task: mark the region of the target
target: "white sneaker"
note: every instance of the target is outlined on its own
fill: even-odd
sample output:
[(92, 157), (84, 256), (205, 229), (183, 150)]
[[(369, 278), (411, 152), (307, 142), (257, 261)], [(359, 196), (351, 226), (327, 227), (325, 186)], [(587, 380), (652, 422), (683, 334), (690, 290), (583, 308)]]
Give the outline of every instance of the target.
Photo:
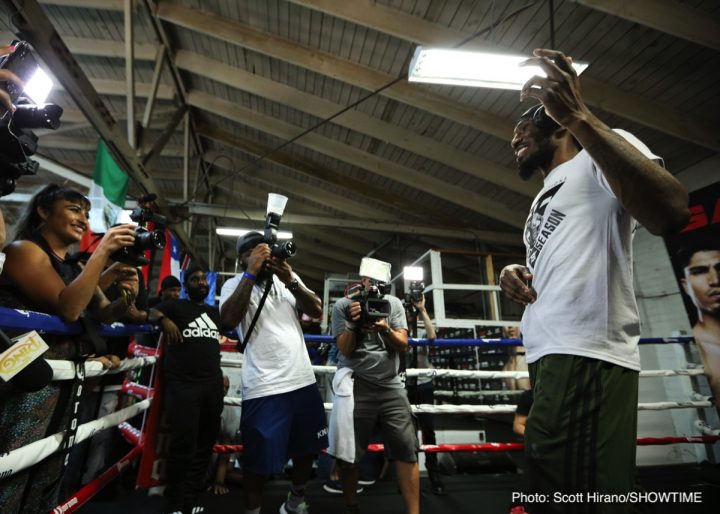
[[(280, 514), (309, 514), (309, 505), (304, 501), (300, 503), (297, 507), (293, 508), (289, 506), (287, 501), (281, 505), (280, 510), (279, 509)], [(290, 497), (290, 493), (288, 493), (288, 500)]]

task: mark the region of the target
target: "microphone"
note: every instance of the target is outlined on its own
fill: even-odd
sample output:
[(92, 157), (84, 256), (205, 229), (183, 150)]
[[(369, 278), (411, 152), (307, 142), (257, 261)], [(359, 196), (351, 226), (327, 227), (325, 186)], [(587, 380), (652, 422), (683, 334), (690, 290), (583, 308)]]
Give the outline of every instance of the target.
[[(43, 357), (38, 357), (27, 365), (9, 381), (18, 389), (24, 392), (35, 392), (40, 390), (52, 382), (53, 374), (53, 370)], [(0, 330), (0, 353), (5, 351), (13, 345), (12, 341), (8, 337), (4, 331)]]

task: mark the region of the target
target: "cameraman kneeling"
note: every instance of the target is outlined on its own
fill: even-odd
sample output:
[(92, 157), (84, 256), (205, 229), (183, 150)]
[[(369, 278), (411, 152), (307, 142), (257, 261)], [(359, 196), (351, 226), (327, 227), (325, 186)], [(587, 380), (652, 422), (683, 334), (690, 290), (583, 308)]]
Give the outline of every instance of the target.
[[(365, 293), (358, 294), (357, 298), (342, 298), (334, 305), (332, 318), (333, 330), (339, 351), (338, 370), (332, 386), (335, 392), (330, 431), (331, 446), (329, 452), (337, 459), (342, 471), (343, 490), (348, 514), (358, 512), (357, 484), (359, 463), (367, 448), (369, 440), (378, 425), (382, 430), (383, 438), (396, 462), (398, 480), (408, 514), (417, 514), (419, 510), (419, 472), (417, 456), (418, 441), (406, 392), (398, 374), (400, 354), (408, 350), (407, 323), (402, 303), (398, 298), (378, 292), (377, 282), (388, 283), (390, 276), (390, 264), (364, 257), (360, 270)], [(348, 441), (349, 432), (354, 434), (354, 441)]]

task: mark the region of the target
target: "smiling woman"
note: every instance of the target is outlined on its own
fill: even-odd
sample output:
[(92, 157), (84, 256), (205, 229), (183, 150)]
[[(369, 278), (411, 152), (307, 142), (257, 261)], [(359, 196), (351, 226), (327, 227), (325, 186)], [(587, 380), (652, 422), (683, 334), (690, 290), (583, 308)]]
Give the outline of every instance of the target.
[[(133, 225), (121, 225), (108, 230), (83, 268), (67, 256), (71, 246), (79, 242), (87, 229), (90, 203), (85, 196), (74, 190), (50, 184), (34, 195), (18, 225), (16, 239), (5, 249), (6, 261), (0, 280), (0, 305), (43, 312), (60, 316), (69, 321), (76, 321), (86, 309), (105, 321), (111, 321), (105, 314), (119, 312), (98, 289), (98, 281), (110, 255), (116, 250), (134, 243)], [(33, 441), (62, 430), (70, 417), (67, 406), (73, 383), (54, 382), (39, 391), (30, 393), (17, 390), (12, 383), (0, 383), (0, 453), (7, 452)], [(45, 460), (41, 471), (27, 470), (4, 480), (0, 492), (0, 501), (4, 513), (21, 512), (47, 512), (57, 504), (57, 482), (61, 474), (63, 455), (58, 454)], [(79, 339), (46, 337), (49, 347), (44, 358), (81, 360), (93, 350)], [(31, 483), (37, 494), (25, 494)]]

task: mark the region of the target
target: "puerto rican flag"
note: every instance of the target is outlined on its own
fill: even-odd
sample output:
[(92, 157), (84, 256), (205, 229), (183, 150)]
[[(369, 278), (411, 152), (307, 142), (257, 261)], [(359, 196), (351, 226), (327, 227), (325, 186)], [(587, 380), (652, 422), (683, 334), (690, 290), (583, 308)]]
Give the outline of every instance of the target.
[(171, 275), (179, 279), (181, 279), (180, 251), (178, 242), (169, 229), (165, 228), (165, 234), (167, 243), (164, 249), (161, 264), (160, 274), (157, 291), (159, 295), (161, 282), (166, 276)]

